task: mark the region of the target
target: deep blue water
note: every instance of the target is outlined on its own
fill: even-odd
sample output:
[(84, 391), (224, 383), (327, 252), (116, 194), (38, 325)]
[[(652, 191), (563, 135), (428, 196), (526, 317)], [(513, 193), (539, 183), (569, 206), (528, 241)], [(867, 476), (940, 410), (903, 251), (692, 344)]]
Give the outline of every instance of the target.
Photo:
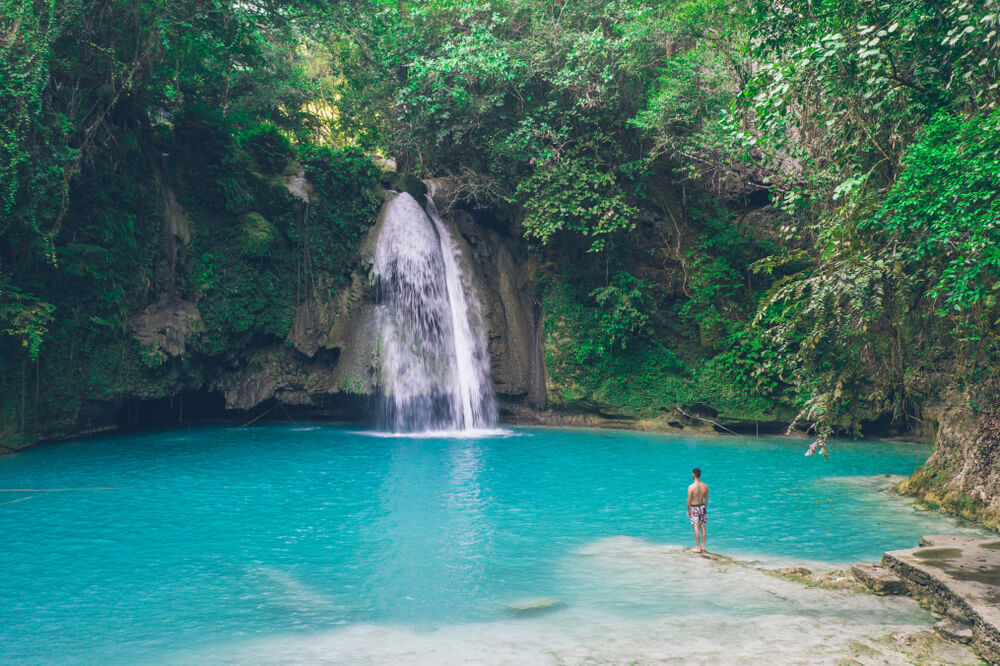
[[(683, 506), (691, 468), (699, 465), (710, 488), (709, 550), (767, 566), (803, 561), (821, 567), (877, 559), (888, 549), (914, 546), (922, 534), (960, 532), (956, 524), (882, 491), (881, 475), (909, 475), (930, 452), (918, 444), (838, 441), (829, 460), (803, 457), (805, 441), (779, 438), (697, 438), (600, 430), (514, 429), (508, 436), (462, 439), (385, 437), (341, 426), (263, 426), (246, 429), (200, 428), (36, 447), (0, 460), (0, 490), (0, 511), (0, 663), (104, 663), (233, 661), (366, 663), (467, 661), (461, 650), (482, 643), (481, 628), (510, 648), (512, 663), (547, 663), (544, 652), (515, 653), (537, 639), (569, 664), (598, 626), (643, 634), (697, 616), (735, 623), (751, 636), (761, 618), (784, 617), (856, 625), (928, 624), (931, 618), (911, 604), (794, 589), (751, 568), (722, 568), (680, 551), (694, 542)], [(505, 607), (543, 597), (559, 602), (553, 611), (521, 618)], [(501, 645), (481, 659), (500, 664)], [(577, 655), (581, 661), (596, 656), (599, 646)], [(385, 652), (394, 640), (410, 652)], [(581, 636), (558, 648), (575, 631)]]

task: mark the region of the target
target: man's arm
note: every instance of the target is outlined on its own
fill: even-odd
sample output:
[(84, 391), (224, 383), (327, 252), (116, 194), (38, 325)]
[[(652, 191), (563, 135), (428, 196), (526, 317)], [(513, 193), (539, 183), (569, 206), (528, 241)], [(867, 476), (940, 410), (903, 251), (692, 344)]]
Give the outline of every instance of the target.
[(689, 486), (687, 494), (686, 511), (688, 513), (690, 513), (690, 509), (693, 491), (693, 487)]

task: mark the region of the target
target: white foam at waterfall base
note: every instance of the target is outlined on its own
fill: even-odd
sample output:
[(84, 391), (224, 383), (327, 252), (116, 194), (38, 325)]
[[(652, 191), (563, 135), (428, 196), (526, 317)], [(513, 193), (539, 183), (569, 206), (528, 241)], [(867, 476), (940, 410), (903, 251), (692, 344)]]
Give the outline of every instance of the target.
[(376, 431), (357, 431), (352, 433), (360, 436), (384, 439), (392, 439), (396, 438), (409, 440), (432, 439), (479, 439), (517, 437), (522, 435), (512, 430), (501, 428), (484, 429), (473, 428), (465, 430), (431, 430), (417, 433)]
[(409, 194), (401, 193), (386, 203), (373, 263), (373, 273), (378, 282), (380, 301), (375, 310), (379, 340), (378, 351), (380, 364), (379, 387), (381, 398), (380, 419), (383, 425), (396, 432), (488, 430), (496, 423), (496, 411), (490, 387), (489, 362), (478, 302), (461, 270), (457, 245), (428, 198), (429, 215)]

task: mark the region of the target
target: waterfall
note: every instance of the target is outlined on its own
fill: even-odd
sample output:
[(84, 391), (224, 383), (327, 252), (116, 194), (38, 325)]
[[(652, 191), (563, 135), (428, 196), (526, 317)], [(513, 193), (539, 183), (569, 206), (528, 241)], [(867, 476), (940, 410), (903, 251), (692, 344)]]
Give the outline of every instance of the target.
[(377, 350), (381, 365), (378, 381), (381, 425), (397, 432), (414, 432), (440, 430), (479, 430), (493, 427), (497, 420), (489, 372), (489, 360), (478, 300), (462, 271), (458, 246), (429, 196), (426, 212), (412, 196), (401, 192), (385, 204), (372, 268), (378, 295), (375, 318), (379, 338)]

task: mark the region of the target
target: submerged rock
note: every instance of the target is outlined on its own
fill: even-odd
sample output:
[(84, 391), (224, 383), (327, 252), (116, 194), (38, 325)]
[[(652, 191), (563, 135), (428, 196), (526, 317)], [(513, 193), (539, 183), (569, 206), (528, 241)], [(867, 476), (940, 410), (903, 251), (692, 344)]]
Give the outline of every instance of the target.
[(697, 552), (690, 550), (686, 550), (683, 552), (706, 559), (725, 564), (733, 563), (733, 561), (730, 557), (707, 551)]
[(786, 567), (777, 569), (760, 569), (768, 574), (780, 577), (809, 587), (833, 590), (853, 590), (859, 587), (858, 582), (846, 571), (841, 570), (814, 572), (804, 567)]
[(565, 605), (560, 601), (556, 599), (547, 597), (539, 597), (525, 600), (506, 606), (506, 610), (513, 613), (522, 614), (535, 614), (556, 609)]
[(812, 575), (812, 571), (804, 567), (787, 567), (776, 570), (777, 572), (785, 576), (802, 577)]

